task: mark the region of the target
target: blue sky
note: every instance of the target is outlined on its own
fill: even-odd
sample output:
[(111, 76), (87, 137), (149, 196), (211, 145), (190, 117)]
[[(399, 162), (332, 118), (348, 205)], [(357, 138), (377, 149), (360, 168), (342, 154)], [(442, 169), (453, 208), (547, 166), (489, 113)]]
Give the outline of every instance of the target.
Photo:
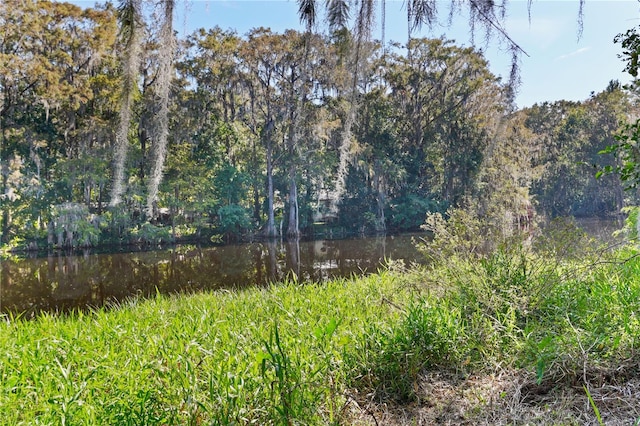
[[(628, 83), (629, 76), (622, 72), (624, 65), (617, 56), (621, 51), (620, 46), (613, 43), (614, 36), (640, 24), (640, 4), (635, 0), (586, 0), (584, 7), (584, 24), (581, 38), (578, 40), (578, 0), (534, 0), (531, 7), (531, 21), (529, 22), (526, 0), (508, 0), (506, 26), (509, 34), (530, 56), (522, 55), (520, 67), (522, 83), (516, 101), (521, 108), (538, 102), (561, 100), (585, 100), (593, 92), (602, 91), (613, 78)], [(218, 26), (227, 29), (231, 28), (242, 34), (257, 26), (271, 27), (277, 33), (289, 28), (303, 30), (297, 16), (297, 4), (295, 0), (188, 0), (179, 2), (176, 29), (181, 32), (189, 32), (196, 28)], [(406, 42), (407, 32), (405, 2), (400, 0), (386, 0), (386, 40)], [(494, 74), (508, 78), (511, 56), (495, 40), (486, 45), (482, 33), (476, 35), (476, 46), (483, 49)], [(424, 28), (417, 36), (444, 36), (466, 45), (470, 44), (469, 23), (461, 16), (451, 26), (437, 25), (432, 29)], [(442, 0), (442, 22), (447, 20), (449, 0)], [(381, 37), (380, 25), (372, 33), (377, 40)], [(83, 4), (93, 4), (93, 1), (74, 1)]]

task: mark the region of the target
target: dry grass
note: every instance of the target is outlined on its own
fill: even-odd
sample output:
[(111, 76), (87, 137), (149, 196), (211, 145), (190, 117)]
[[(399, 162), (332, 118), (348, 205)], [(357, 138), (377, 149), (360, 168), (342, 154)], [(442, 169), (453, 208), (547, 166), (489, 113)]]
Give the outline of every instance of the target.
[[(417, 400), (409, 404), (401, 405), (388, 402), (382, 403), (369, 400), (365, 395), (359, 395), (351, 404), (352, 417), (350, 422), (355, 425), (383, 425), (387, 426), (414, 425), (598, 425), (599, 421), (581, 384), (565, 382), (536, 384), (534, 374), (512, 371), (503, 371), (496, 374), (474, 375), (462, 377), (454, 373), (432, 372), (422, 375), (415, 388)], [(601, 415), (603, 424), (609, 426), (640, 425), (640, 365), (636, 359), (635, 365), (631, 363), (612, 369), (591, 372), (588, 387), (591, 396)]]

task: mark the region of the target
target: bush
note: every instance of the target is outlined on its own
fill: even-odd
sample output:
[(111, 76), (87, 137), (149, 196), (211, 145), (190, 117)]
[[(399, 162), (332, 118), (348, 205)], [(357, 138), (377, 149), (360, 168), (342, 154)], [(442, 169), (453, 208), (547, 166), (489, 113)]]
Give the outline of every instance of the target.
[(75, 203), (64, 203), (54, 207), (53, 212), (52, 226), (50, 226), (50, 240), (53, 241), (55, 246), (67, 248), (88, 247), (98, 244), (100, 235), (99, 226), (99, 222), (97, 218), (90, 214), (87, 207), (83, 205)]
[(428, 212), (439, 211), (438, 203), (428, 198), (423, 198), (413, 194), (409, 194), (391, 202), (390, 223), (391, 227), (404, 231), (419, 229), (424, 222)]
[(245, 208), (235, 204), (232, 204), (221, 207), (218, 211), (219, 225), (219, 232), (229, 236), (237, 237), (251, 228), (251, 219), (249, 214)]
[(170, 232), (167, 228), (161, 226), (157, 226), (147, 222), (143, 224), (132, 232), (132, 236), (137, 239), (137, 242), (147, 244), (158, 244), (172, 242), (173, 240), (172, 236)]

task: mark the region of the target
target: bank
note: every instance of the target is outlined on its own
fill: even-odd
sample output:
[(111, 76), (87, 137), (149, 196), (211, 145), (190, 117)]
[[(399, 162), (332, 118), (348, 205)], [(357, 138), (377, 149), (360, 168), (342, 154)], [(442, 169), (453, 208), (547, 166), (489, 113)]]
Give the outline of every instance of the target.
[(135, 299), (107, 309), (63, 315), (43, 314), (32, 321), (4, 317), (0, 332), (0, 417), (5, 424), (195, 424), (590, 424), (633, 424), (640, 416), (638, 386), (640, 330), (640, 262), (632, 249), (610, 255), (583, 252), (580, 259), (567, 257), (552, 259), (519, 248), (499, 250), (482, 260), (454, 256), (431, 268), (410, 271), (394, 267), (370, 276), (318, 284), (290, 282), (264, 288)]

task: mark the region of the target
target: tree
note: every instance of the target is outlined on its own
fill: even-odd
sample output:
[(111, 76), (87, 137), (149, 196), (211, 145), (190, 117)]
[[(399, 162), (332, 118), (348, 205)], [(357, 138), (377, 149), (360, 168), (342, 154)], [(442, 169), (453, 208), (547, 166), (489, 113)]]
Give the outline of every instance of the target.
[(265, 236), (272, 237), (276, 236), (274, 201), (274, 186), (273, 182), (274, 164), (274, 153), (277, 135), (281, 130), (276, 122), (282, 120), (286, 115), (279, 95), (278, 80), (282, 75), (280, 70), (285, 52), (281, 43), (281, 38), (265, 28), (254, 29), (249, 33), (247, 43), (243, 44), (240, 55), (241, 65), (245, 72), (245, 78), (243, 82), (248, 94), (248, 100), (246, 108), (247, 113), (245, 119), (249, 127), (260, 139), (266, 151), (267, 209), (267, 222), (264, 232)]
[[(618, 162), (614, 165), (606, 165), (601, 168), (596, 175), (598, 177), (608, 174), (614, 173), (619, 175), (627, 190), (635, 190), (640, 183), (640, 118), (633, 121), (624, 123), (616, 136), (616, 142), (608, 146), (602, 153), (616, 155)], [(631, 87), (637, 95), (638, 89), (638, 82), (637, 78), (638, 72), (640, 52), (640, 35), (637, 28), (632, 28), (623, 34), (619, 34), (615, 37), (614, 42), (619, 43), (623, 47), (623, 52), (620, 56), (625, 63), (625, 70), (635, 79)]]
[(472, 49), (454, 46), (452, 42), (439, 39), (412, 39), (407, 55), (388, 55), (387, 71), (385, 76), (392, 99), (400, 134), (403, 142), (413, 155), (407, 158), (406, 167), (410, 180), (406, 183), (424, 195), (445, 204), (455, 205), (460, 203), (473, 187), (474, 178), (480, 167), (483, 153), (496, 127), (496, 121), (508, 107), (503, 94), (503, 89), (496, 77), (491, 74), (484, 58)]
[[(325, 4), (327, 19), (330, 30), (346, 29), (349, 23), (351, 6), (355, 6), (356, 14), (352, 31), (354, 35), (350, 59), (350, 69), (354, 72), (349, 97), (349, 109), (344, 123), (339, 154), (339, 163), (336, 180), (334, 198), (339, 200), (344, 192), (345, 179), (351, 150), (352, 136), (351, 132), (358, 106), (357, 84), (367, 68), (364, 48), (371, 35), (371, 30), (374, 19), (375, 0), (361, 0), (354, 2), (343, 0), (327, 0)], [(507, 33), (504, 27), (506, 4), (488, 0), (468, 0), (464, 2), (451, 1), (449, 18), (462, 10), (463, 5), (467, 5), (467, 10), (473, 35), (478, 24), (484, 29), (487, 39), (496, 32), (500, 41), (506, 43), (512, 55), (512, 68), (509, 87), (512, 99), (516, 88), (518, 77), (517, 67), (519, 54), (526, 53)], [(410, 58), (412, 36), (412, 32), (425, 24), (432, 26), (438, 21), (438, 5), (436, 0), (412, 0), (407, 2), (408, 39), (407, 48)], [(317, 20), (317, 0), (298, 0), (300, 19), (310, 27)], [(579, 23), (581, 20), (584, 0), (580, 0)], [(386, 23), (382, 22), (383, 29)]]
[(78, 164), (80, 159), (90, 157), (106, 147), (110, 138), (110, 117), (115, 109), (114, 99), (110, 94), (117, 83), (114, 66), (114, 46), (116, 26), (114, 10), (109, 6), (99, 9), (83, 9), (72, 4), (31, 0), (17, 3), (1, 3), (0, 8), (0, 26), (3, 36), (0, 42), (0, 135), (0, 155), (2, 211), (1, 224), (1, 242), (6, 243), (19, 232), (21, 237), (35, 240), (40, 237), (51, 217), (51, 206), (67, 201), (78, 191), (88, 206), (95, 200), (95, 186), (100, 194), (104, 185), (100, 161), (95, 162), (96, 169), (87, 165), (74, 183), (64, 179), (62, 165)]
[(526, 113), (518, 112), (499, 120), (495, 133), (484, 152), (482, 166), (475, 184), (474, 195), (476, 202), (473, 206), (478, 216), (484, 218), (487, 228), (487, 236), (493, 232), (497, 235), (509, 235), (515, 230), (530, 231), (533, 224), (534, 209), (530, 189), (533, 183), (540, 178), (540, 170), (535, 164), (538, 146), (536, 137), (531, 130), (525, 127)]
[(611, 82), (604, 91), (592, 95), (588, 100), (581, 102), (561, 101), (536, 105), (522, 111), (526, 116), (526, 125), (533, 133), (539, 147), (534, 164), (541, 169), (543, 178), (533, 184), (532, 191), (537, 201), (540, 212), (549, 217), (564, 216), (605, 216), (618, 213), (624, 204), (622, 185), (618, 177), (611, 175), (595, 179), (592, 165), (600, 162), (600, 167), (611, 171), (620, 164), (615, 156), (604, 160), (598, 153), (604, 151), (615, 142), (615, 136), (620, 126), (634, 110), (629, 96), (617, 82)]

